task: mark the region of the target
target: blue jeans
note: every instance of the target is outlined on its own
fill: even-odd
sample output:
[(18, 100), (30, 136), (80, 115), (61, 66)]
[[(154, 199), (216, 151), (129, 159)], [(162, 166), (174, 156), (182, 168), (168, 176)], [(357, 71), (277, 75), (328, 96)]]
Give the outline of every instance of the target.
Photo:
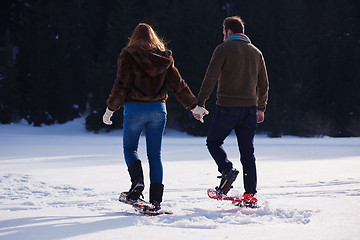
[(243, 181), (246, 195), (248, 193), (256, 193), (257, 180), (255, 159), (253, 142), (257, 126), (257, 106), (249, 107), (228, 107), (216, 106), (215, 113), (210, 125), (207, 140), (207, 146), (210, 153), (218, 167), (218, 171), (221, 172), (225, 170), (233, 168), (232, 162), (228, 159), (225, 151), (222, 146), (227, 136), (234, 130), (237, 138), (238, 147), (240, 152), (240, 159), (243, 169)]
[(166, 112), (140, 112), (125, 115), (123, 125), (123, 144), (125, 161), (128, 167), (132, 164), (134, 160), (140, 159), (137, 152), (139, 143), (139, 139), (141, 134), (143, 130), (145, 130), (146, 142), (147, 155), (149, 163), (150, 171), (150, 183), (162, 183), (163, 177), (163, 169), (161, 159), (161, 154), (162, 136), (165, 128), (166, 120)]

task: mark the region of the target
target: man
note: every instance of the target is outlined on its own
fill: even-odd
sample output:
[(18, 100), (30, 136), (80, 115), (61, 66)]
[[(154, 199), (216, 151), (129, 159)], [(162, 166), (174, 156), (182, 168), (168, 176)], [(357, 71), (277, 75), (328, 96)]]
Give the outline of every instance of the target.
[[(262, 53), (252, 44), (250, 40), (244, 33), (244, 24), (241, 18), (237, 16), (225, 18), (223, 25), (224, 42), (217, 46), (214, 51), (198, 95), (198, 106), (204, 106), (215, 86), (218, 82), (216, 109), (212, 120), (210, 126), (207, 138), (207, 147), (211, 155), (214, 159), (218, 167), (218, 171), (222, 174), (220, 184), (216, 189), (218, 194), (227, 194), (236, 178), (239, 172), (233, 166), (222, 146), (226, 137), (234, 130), (236, 135), (243, 169), (243, 179), (245, 191), (243, 197), (247, 201), (253, 201), (256, 192), (257, 182), (256, 168), (253, 142), (257, 124), (264, 121), (264, 113), (266, 108), (268, 96), (268, 80), (266, 68)], [(208, 113), (202, 109), (198, 112), (193, 112), (194, 117), (200, 119)]]

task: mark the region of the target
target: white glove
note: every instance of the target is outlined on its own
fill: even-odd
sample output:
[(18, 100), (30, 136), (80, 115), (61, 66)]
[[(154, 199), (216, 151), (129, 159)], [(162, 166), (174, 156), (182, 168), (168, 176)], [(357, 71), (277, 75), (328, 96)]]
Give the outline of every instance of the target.
[(200, 122), (204, 123), (203, 117), (208, 114), (210, 113), (203, 107), (201, 107), (197, 105), (196, 107), (191, 110), (195, 119), (199, 120)]
[(106, 107), (106, 111), (103, 116), (103, 123), (105, 123), (107, 125), (112, 125), (112, 121), (110, 119), (113, 115), (114, 111), (112, 111), (107, 108)]

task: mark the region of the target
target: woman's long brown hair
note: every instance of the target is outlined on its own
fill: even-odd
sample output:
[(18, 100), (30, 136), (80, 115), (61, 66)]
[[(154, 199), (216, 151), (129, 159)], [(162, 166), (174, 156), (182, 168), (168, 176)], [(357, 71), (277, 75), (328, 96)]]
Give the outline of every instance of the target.
[(133, 33), (128, 42), (127, 47), (134, 45), (135, 45), (144, 49), (152, 51), (157, 49), (161, 51), (165, 51), (165, 45), (162, 39), (160, 39), (150, 25), (149, 25), (145, 23), (139, 23), (136, 28), (135, 28)]

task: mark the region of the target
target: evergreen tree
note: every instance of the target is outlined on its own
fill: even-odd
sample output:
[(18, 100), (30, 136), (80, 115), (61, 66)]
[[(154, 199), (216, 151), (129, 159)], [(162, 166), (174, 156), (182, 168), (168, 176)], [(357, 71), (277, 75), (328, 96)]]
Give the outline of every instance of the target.
[(17, 62), (19, 69), (17, 83), (22, 93), (21, 108), (22, 117), (36, 126), (57, 122), (62, 123), (80, 116), (85, 109), (88, 90), (88, 80), (91, 76), (91, 62), (92, 46), (91, 41), (96, 24), (90, 20), (94, 18), (93, 10), (96, 9), (92, 1), (75, 1), (71, 2), (36, 0), (25, 3), (20, 11), (21, 19), (18, 23), (20, 37), (16, 43), (19, 48), (19, 53)]
[(345, 136), (352, 135), (347, 129), (350, 122), (360, 124), (359, 120), (354, 122), (353, 120), (359, 118), (359, 106), (356, 102), (360, 89), (358, 81), (360, 72), (359, 63), (359, 52), (360, 48), (359, 43), (360, 38), (359, 33), (359, 8), (355, 8), (356, 1), (347, 0), (339, 1), (328, 0), (321, 6), (322, 10), (321, 14), (318, 38), (321, 43), (318, 54), (320, 55), (322, 60), (319, 69), (319, 80), (317, 83), (317, 87), (312, 93), (316, 105), (321, 106), (316, 110), (320, 116), (322, 125), (330, 120), (333, 126), (330, 132), (323, 131), (323, 135), (340, 136)]
[[(168, 46), (173, 52), (176, 66), (193, 92), (197, 95), (213, 50), (222, 42), (221, 25), (223, 18), (238, 14), (245, 22), (245, 32), (264, 55), (270, 80), (270, 90), (266, 121), (259, 126), (259, 130), (275, 137), (285, 134), (301, 135), (360, 136), (360, 107), (357, 100), (360, 89), (360, 3), (356, 0), (324, 0), (316, 1), (296, 0), (292, 1), (282, 0), (275, 1), (259, 0), (201, 0), (195, 1), (163, 0), (110, 0), (103, 2), (99, 0), (76, 1), (46, 0), (5, 0), (0, 2), (0, 123), (9, 123), (23, 118), (37, 127), (43, 124), (63, 123), (88, 112), (86, 126), (88, 130), (98, 131), (103, 128), (109, 130), (122, 127), (122, 111), (116, 111), (114, 125), (110, 127), (104, 125), (101, 118), (106, 106), (106, 101), (116, 75), (116, 63), (120, 52), (127, 42), (135, 26), (140, 22), (147, 22), (168, 42)], [(211, 116), (202, 124), (192, 118), (190, 111), (184, 109), (171, 93), (167, 102), (168, 114), (168, 125), (194, 135), (206, 135)], [(216, 99), (215, 91), (206, 105), (212, 114)]]
[(312, 82), (316, 76), (315, 71), (317, 60), (312, 53), (316, 48), (316, 40), (312, 31), (310, 18), (308, 14), (309, 6), (308, 1), (300, 0), (292, 1), (280, 0), (275, 3), (270, 1), (263, 0), (247, 1), (229, 1), (224, 5), (233, 8), (226, 10), (233, 15), (239, 15), (245, 20), (245, 33), (248, 34), (252, 41), (263, 53), (267, 67), (270, 84), (269, 100), (266, 115), (266, 120), (263, 124), (259, 125), (259, 131), (263, 131), (268, 132), (270, 136), (280, 136), (283, 134), (299, 134), (300, 119), (309, 104), (308, 92)]
[(18, 8), (17, 4), (12, 1), (1, 1), (0, 6), (0, 123), (9, 123), (16, 121), (20, 119), (19, 111), (20, 105), (20, 98), (21, 94), (19, 91), (16, 81), (18, 70), (15, 64), (16, 60), (16, 54), (18, 51), (18, 47), (14, 45), (13, 32), (14, 24), (13, 24), (17, 17), (16, 13)]
[(108, 97), (116, 76), (117, 66), (117, 60), (121, 51), (126, 45), (133, 30), (138, 23), (142, 21), (143, 11), (142, 13), (143, 6), (142, 1), (135, 0), (130, 2), (123, 0), (119, 0), (108, 6), (109, 13), (105, 25), (106, 32), (104, 33), (105, 43), (100, 53), (96, 66), (95, 77), (91, 84), (90, 112), (86, 120), (86, 127), (88, 130), (97, 132), (105, 127), (109, 131), (113, 129), (122, 128), (122, 110), (116, 111), (113, 117), (113, 125), (107, 126), (102, 123), (102, 116), (106, 107), (106, 101)]
[[(170, 8), (170, 13), (165, 27), (167, 34), (171, 40), (169, 46), (173, 51), (175, 60), (175, 64), (192, 91), (197, 96), (210, 59), (216, 46), (222, 42), (222, 25), (221, 8), (216, 1), (211, 1), (205, 0), (196, 2), (188, 0), (181, 3), (180, 5), (179, 1), (172, 1)], [(173, 97), (168, 100), (169, 120), (173, 120), (182, 130), (194, 135), (206, 135), (210, 121), (206, 121), (202, 124), (194, 119), (190, 112), (182, 107), (178, 102), (175, 102)], [(205, 117), (210, 120), (215, 104), (215, 96), (216, 89), (214, 89), (214, 94), (207, 102), (206, 106), (210, 112), (210, 116)]]
[[(122, 127), (122, 111), (117, 111), (114, 116), (114, 124), (109, 127), (102, 124), (102, 115), (106, 106), (105, 103), (116, 75), (116, 61), (119, 54), (128, 41), (128, 38), (138, 23), (145, 22), (151, 25), (160, 37), (164, 37), (166, 42), (169, 42), (168, 46), (173, 52), (176, 66), (196, 96), (198, 91), (209, 60), (212, 52), (221, 38), (221, 31), (213, 30), (217, 28), (221, 29), (221, 22), (218, 17), (217, 10), (216, 1), (198, 1), (194, 6), (194, 2), (189, 0), (180, 2), (176, 0), (164, 3), (160, 1), (133, 1), (129, 4), (127, 1), (118, 1), (114, 3), (113, 10), (109, 17), (107, 46), (101, 56), (102, 63), (98, 65), (98, 80), (94, 82), (92, 94), (91, 105), (92, 112), (87, 119), (87, 129), (97, 131), (105, 127), (109, 130)], [(200, 125), (196, 128), (193, 128), (194, 124), (198, 124), (193, 118), (189, 112), (182, 107), (171, 94), (167, 102), (168, 114), (168, 125), (175, 127), (180, 126), (182, 130), (188, 131), (198, 135), (200, 134), (204, 135), (207, 129)], [(204, 72), (194, 71), (194, 66), (202, 70)], [(197, 133), (190, 129), (196, 129)], [(205, 55), (206, 61), (203, 60)]]

